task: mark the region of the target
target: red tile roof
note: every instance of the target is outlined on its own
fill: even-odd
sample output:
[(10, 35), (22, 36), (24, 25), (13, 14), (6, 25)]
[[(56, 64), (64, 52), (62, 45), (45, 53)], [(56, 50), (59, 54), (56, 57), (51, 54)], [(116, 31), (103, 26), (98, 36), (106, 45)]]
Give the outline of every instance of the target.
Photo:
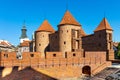
[(13, 45), (8, 42), (9, 41), (0, 40), (0, 45), (8, 46), (12, 46)]
[(67, 10), (65, 14), (64, 15), (64, 16), (61, 21), (59, 25), (69, 24), (76, 25), (80, 26), (80, 25), (75, 19), (69, 11)]
[(20, 46), (23, 47), (29, 47), (29, 45), (30, 41), (23, 41), (23, 43), (20, 43)]
[(46, 19), (42, 24), (36, 31), (46, 31), (51, 32), (55, 32), (55, 31)]
[(112, 30), (112, 29), (108, 22), (106, 18), (104, 18), (99, 25), (95, 30), (94, 32), (102, 30)]
[(1, 42), (0, 44), (3, 45), (9, 45), (5, 42)]

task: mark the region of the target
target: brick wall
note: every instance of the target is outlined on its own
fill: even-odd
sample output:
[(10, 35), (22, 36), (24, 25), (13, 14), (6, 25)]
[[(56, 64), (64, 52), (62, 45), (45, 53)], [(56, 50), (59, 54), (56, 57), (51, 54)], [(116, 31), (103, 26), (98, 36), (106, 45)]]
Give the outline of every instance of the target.
[[(46, 60), (45, 58), (41, 58), (41, 57), (40, 53), (36, 52), (32, 53), (33, 52), (29, 53), (22, 53), (23, 58), (20, 60), (19, 61), (16, 57), (16, 53), (15, 52), (13, 53), (1, 53), (1, 66), (7, 66), (5, 67), (9, 66), (7, 67), (12, 66), (31, 66), (35, 65), (34, 66), (38, 67), (45, 66), (43, 67), (51, 65), (52, 66), (61, 66), (72, 65), (70, 66), (75, 65), (84, 64), (84, 65), (86, 64), (91, 65), (89, 64), (94, 64), (99, 63), (99, 64), (106, 61), (106, 57), (105, 52), (87, 52), (85, 53), (85, 57), (82, 57), (80, 54), (82, 53), (69, 52), (66, 58), (63, 58), (63, 56), (61, 52), (49, 52), (45, 53), (47, 54)], [(7, 57), (4, 55), (8, 54), (8, 56)], [(74, 54), (76, 55), (73, 55)]]
[(107, 51), (107, 38), (106, 33), (103, 29), (103, 31), (96, 32), (93, 34), (86, 36), (82, 37), (82, 41), (83, 43), (82, 42), (83, 46), (82, 44), (84, 50), (87, 51)]
[(44, 59), (45, 55), (45, 52), (48, 51), (49, 51), (49, 34), (51, 34), (51, 32), (39, 31), (41, 32), (35, 32), (35, 46), (36, 52), (41, 52), (41, 55)]
[[(1, 66), (8, 67), (18, 66), (22, 68), (29, 66), (30, 66), (37, 69), (38, 70), (39, 70), (45, 74), (49, 75), (50, 76), (59, 78), (72, 77), (80, 77), (82, 74), (82, 70), (84, 66), (90, 66), (91, 70), (91, 73), (92, 75), (98, 72), (96, 71), (99, 70), (99, 71), (110, 65), (112, 65), (107, 63), (112, 63), (107, 61), (106, 62), (105, 55), (106, 57), (106, 52), (85, 52), (85, 57), (81, 56), (81, 53), (79, 52), (68, 52), (67, 54), (67, 58), (63, 58), (62, 52), (49, 52), (45, 53), (47, 54), (46, 58), (42, 58), (41, 55), (41, 53), (35, 52), (28, 53), (26, 52), (27, 53), (22, 53), (23, 59), (19, 60), (16, 58), (16, 54), (15, 52), (9, 53), (1, 52), (3, 53), (0, 53), (1, 58), (0, 59), (1, 59), (0, 63), (1, 61)], [(5, 54), (9, 54), (8, 55), (6, 58)], [(56, 75), (57, 71), (59, 71), (58, 74), (57, 73)], [(55, 53), (56, 55), (56, 56), (54, 55)], [(104, 68), (103, 66), (104, 64)]]
[(50, 51), (59, 51), (59, 36), (58, 32), (56, 32), (54, 33), (49, 35), (49, 37), (50, 39), (49, 38), (50, 44)]

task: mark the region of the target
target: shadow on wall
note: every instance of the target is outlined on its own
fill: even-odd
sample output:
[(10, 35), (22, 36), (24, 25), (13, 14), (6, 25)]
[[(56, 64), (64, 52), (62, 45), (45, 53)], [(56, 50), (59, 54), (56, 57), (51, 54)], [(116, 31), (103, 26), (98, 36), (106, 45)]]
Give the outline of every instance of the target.
[(14, 67), (11, 73), (11, 74), (8, 75), (4, 77), (2, 77), (2, 71), (5, 69), (2, 67), (0, 67), (0, 80), (25, 80), (23, 79), (28, 80), (58, 80), (47, 75), (41, 73), (35, 70), (30, 67), (27, 67), (22, 70), (18, 71), (18, 67)]
[(45, 49), (44, 53), (45, 55), (45, 59), (46, 57), (46, 52), (49, 52), (50, 50), (50, 44), (48, 44), (48, 45)]

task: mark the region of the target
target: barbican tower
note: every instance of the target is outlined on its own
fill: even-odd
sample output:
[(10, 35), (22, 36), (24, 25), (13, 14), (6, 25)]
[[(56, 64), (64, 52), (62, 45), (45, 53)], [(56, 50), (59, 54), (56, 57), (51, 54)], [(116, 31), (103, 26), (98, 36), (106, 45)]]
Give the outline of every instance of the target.
[(64, 58), (66, 54), (67, 56), (67, 52), (77, 52), (82, 50), (82, 45), (81, 38), (84, 32), (84, 36), (85, 35), (84, 31), (82, 29), (82, 27), (80, 23), (76, 21), (76, 20), (68, 10), (67, 10), (64, 15), (59, 25), (58, 24), (59, 36), (59, 51), (62, 52), (63, 52), (63, 54)]
[(35, 32), (35, 48), (36, 50), (34, 51), (39, 52), (41, 53), (41, 57), (44, 58), (45, 58), (45, 54), (47, 50), (48, 52), (50, 48), (49, 47), (49, 34), (51, 34), (55, 32), (55, 31), (48, 21), (46, 20), (44, 20), (44, 21), (40, 26)]

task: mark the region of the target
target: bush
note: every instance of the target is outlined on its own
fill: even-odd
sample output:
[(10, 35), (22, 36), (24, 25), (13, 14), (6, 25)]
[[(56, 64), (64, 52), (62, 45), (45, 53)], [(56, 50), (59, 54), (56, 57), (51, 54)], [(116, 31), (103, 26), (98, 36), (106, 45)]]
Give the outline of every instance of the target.
[(117, 56), (120, 60), (120, 44), (119, 42), (117, 49), (118, 49), (116, 53)]

